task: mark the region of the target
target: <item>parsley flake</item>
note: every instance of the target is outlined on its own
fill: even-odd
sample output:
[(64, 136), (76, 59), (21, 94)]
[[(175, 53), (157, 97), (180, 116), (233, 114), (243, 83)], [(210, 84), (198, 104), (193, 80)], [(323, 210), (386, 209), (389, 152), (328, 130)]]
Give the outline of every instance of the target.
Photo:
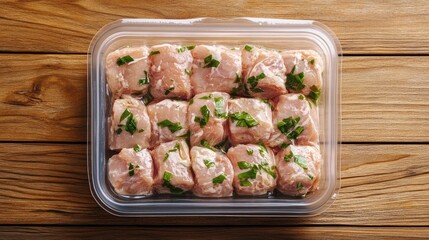
[(118, 66), (120, 66), (133, 61), (135, 60), (130, 56), (128, 55), (125, 56), (120, 58), (118, 58), (116, 62)]
[(244, 112), (236, 112), (230, 115), (231, 120), (233, 123), (237, 121), (236, 126), (250, 128), (259, 125), (259, 122), (254, 119), (251, 115), (246, 112), (242, 111)]
[(158, 123), (157, 125), (163, 127), (167, 127), (171, 132), (172, 133), (173, 133), (182, 129), (183, 129), (183, 128), (180, 123), (181, 122), (178, 122), (174, 123), (167, 119), (165, 120), (164, 120)]

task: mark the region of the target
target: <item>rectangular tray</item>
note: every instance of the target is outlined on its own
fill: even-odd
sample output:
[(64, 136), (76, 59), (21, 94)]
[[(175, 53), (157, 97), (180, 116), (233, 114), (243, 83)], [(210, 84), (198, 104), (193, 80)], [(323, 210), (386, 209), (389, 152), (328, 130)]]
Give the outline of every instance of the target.
[[(94, 37), (89, 48), (88, 65), (88, 173), (91, 193), (100, 206), (110, 213), (119, 216), (268, 216), (272, 217), (299, 216), (311, 216), (319, 214), (329, 207), (337, 196), (340, 183), (340, 115), (341, 47), (334, 33), (320, 22), (305, 20), (293, 20), (250, 18), (218, 19), (207, 18), (179, 20), (149, 19), (122, 19), (104, 26)], [(293, 198), (280, 195), (249, 197), (235, 197), (219, 199), (204, 199), (189, 195), (178, 196), (158, 195), (145, 198), (127, 198), (117, 195), (111, 188), (106, 175), (106, 160), (115, 153), (109, 150), (107, 144), (108, 131), (107, 120), (111, 106), (109, 94), (105, 79), (104, 64), (107, 54), (118, 48), (126, 46), (153, 45), (161, 43), (168, 43), (185, 45), (206, 44), (221, 44), (232, 46), (251, 44), (278, 49), (311, 49), (317, 51), (324, 61), (323, 84), (319, 105), (320, 131), (320, 147), (323, 161), (319, 189), (303, 198)]]

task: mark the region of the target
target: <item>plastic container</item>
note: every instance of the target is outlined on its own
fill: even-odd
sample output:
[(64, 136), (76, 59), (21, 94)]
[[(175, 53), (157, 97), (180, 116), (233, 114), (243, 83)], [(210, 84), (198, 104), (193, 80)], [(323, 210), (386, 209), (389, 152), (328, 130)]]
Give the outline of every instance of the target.
[[(93, 196), (100, 206), (110, 213), (120, 216), (258, 216), (282, 217), (289, 216), (312, 216), (322, 213), (334, 200), (338, 194), (340, 182), (340, 146), (338, 142), (340, 138), (340, 93), (341, 71), (341, 48), (338, 40), (332, 31), (322, 24), (314, 21), (249, 18), (219, 19), (204, 18), (182, 20), (138, 19), (122, 19), (104, 26), (95, 36), (89, 48), (88, 71), (88, 107), (89, 111), (88, 150), (88, 170), (90, 187)], [(258, 197), (236, 197), (220, 199), (204, 199), (189, 195), (179, 196), (157, 195), (145, 198), (127, 198), (117, 195), (111, 188), (106, 175), (106, 161), (113, 153), (107, 147), (107, 120), (111, 104), (104, 74), (104, 63), (106, 55), (119, 47), (139, 45), (152, 45), (161, 43), (192, 44), (223, 44), (231, 46), (254, 44), (276, 49), (313, 49), (320, 54), (325, 63), (323, 75), (323, 86), (319, 104), (320, 130), (320, 147), (323, 160), (322, 175), (318, 190), (302, 198), (292, 198), (278, 194)]]

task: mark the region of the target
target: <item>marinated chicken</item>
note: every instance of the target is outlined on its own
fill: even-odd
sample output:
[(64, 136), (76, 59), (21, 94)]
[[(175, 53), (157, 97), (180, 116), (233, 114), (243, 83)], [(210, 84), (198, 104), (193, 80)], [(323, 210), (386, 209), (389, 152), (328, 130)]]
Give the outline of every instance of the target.
[(285, 64), (287, 70), (286, 73), (287, 78), (286, 81), (286, 87), (289, 92), (299, 93), (303, 93), (306, 97), (316, 105), (317, 105), (318, 99), (320, 95), (320, 90), (322, 86), (322, 72), (324, 67), (323, 62), (319, 54), (312, 50), (293, 50), (289, 51), (283, 51), (281, 54)]
[(241, 144), (229, 149), (227, 155), (231, 161), (234, 168), (234, 175), (233, 184), (237, 194), (242, 195), (262, 195), (274, 190), (276, 183), (277, 176), (274, 155), (272, 151), (261, 143), (257, 145), (253, 144), (243, 145)]
[(230, 93), (233, 89), (238, 87), (241, 77), (242, 66), (241, 61), (241, 53), (239, 49), (232, 49), (221, 46), (198, 45), (192, 50), (193, 62), (191, 79), (191, 83), (194, 94), (217, 91)]
[(195, 175), (195, 184), (192, 192), (197, 196), (202, 197), (227, 197), (232, 196), (233, 191), (233, 187), (232, 185), (234, 173), (233, 167), (229, 159), (222, 153), (213, 149), (203, 147), (193, 146), (190, 153), (191, 156), (192, 168)]
[(321, 158), (320, 151), (318, 146), (297, 146), (292, 145), (280, 151), (276, 156), (276, 160), (278, 176), (277, 183), (277, 189), (285, 195), (294, 196), (304, 196), (309, 192), (316, 190), (319, 182), (321, 169)]
[(269, 104), (261, 99), (239, 98), (229, 100), (228, 106), (229, 108), (229, 125), (230, 139), (233, 145), (244, 143), (256, 143), (259, 141), (265, 142), (269, 139), (271, 134), (274, 130), (272, 120), (272, 112)]
[(151, 94), (155, 99), (160, 100), (167, 98), (178, 98), (187, 100), (191, 98), (190, 72), (191, 70), (193, 59), (190, 50), (186, 47), (176, 45), (164, 44), (162, 45), (157, 45), (150, 48), (149, 58), (150, 58), (152, 64), (150, 68), (150, 76)]
[(108, 178), (115, 191), (119, 194), (126, 195), (143, 195), (147, 196), (152, 194), (153, 186), (153, 164), (151, 156), (147, 149), (142, 149), (138, 144), (132, 148), (123, 148), (120, 153), (112, 156), (108, 161)]
[(247, 45), (243, 48), (242, 53), (243, 76), (245, 83), (245, 87), (244, 91), (254, 97), (263, 98), (272, 98), (287, 92), (285, 86), (285, 75), (286, 69), (282, 57), (277, 51)]
[(124, 148), (131, 148), (137, 144), (143, 148), (147, 148), (150, 146), (151, 128), (149, 118), (146, 107), (142, 102), (128, 95), (123, 95), (122, 99), (118, 99), (114, 101), (111, 117), (109, 119), (110, 128), (109, 131), (109, 143), (110, 149), (114, 150)]
[(154, 180), (155, 184), (155, 188), (158, 193), (165, 193), (180, 194), (192, 189), (194, 184), (193, 175), (191, 168), (191, 163), (189, 155), (189, 148), (184, 140), (178, 140), (165, 143), (162, 143), (151, 152), (156, 170)]
[(187, 118), (188, 106), (188, 102), (166, 99), (162, 101), (148, 106), (147, 105), (147, 110), (150, 119), (152, 131), (152, 145), (157, 145), (160, 143), (167, 142), (178, 139), (186, 137), (189, 127)]
[(274, 132), (271, 136), (269, 142), (270, 147), (275, 147), (280, 145), (283, 143), (292, 143), (298, 145), (314, 145), (318, 143), (318, 132), (314, 121), (313, 120), (309, 103), (302, 94), (287, 94), (279, 97), (273, 113)]
[(128, 48), (119, 49), (109, 54), (106, 59), (106, 78), (110, 89), (115, 99), (123, 94), (140, 93), (145, 93), (149, 86), (150, 79), (148, 78), (150, 62), (148, 58), (149, 52), (149, 48), (145, 46), (140, 47)]
[(192, 146), (199, 145), (203, 139), (204, 140), (208, 141), (209, 145), (217, 145), (226, 139), (227, 135), (228, 102), (230, 97), (227, 93), (215, 92), (203, 93), (195, 95), (189, 106), (188, 117), (190, 133), (190, 142)]

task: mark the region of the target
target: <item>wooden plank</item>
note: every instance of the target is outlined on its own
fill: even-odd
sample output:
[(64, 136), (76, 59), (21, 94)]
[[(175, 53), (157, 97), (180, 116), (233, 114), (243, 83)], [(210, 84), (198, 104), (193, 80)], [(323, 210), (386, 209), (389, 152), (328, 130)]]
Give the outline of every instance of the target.
[(30, 239), (36, 236), (41, 239), (47, 240), (60, 238), (65, 240), (74, 239), (102, 239), (104, 240), (125, 238), (130, 240), (136, 239), (175, 239), (186, 236), (186, 239), (246, 239), (251, 240), (267, 239), (282, 239), (286, 238), (297, 239), (322, 239), (337, 239), (359, 239), (368, 238), (387, 239), (391, 240), (398, 239), (426, 239), (429, 234), (429, 228), (405, 227), (342, 227), (338, 226), (298, 227), (258, 227), (254, 226), (250, 227), (230, 227), (226, 226), (218, 227), (167, 227), (151, 227), (131, 226), (127, 227), (121, 226), (98, 227), (88, 226), (48, 227), (44, 226), (2, 226), (0, 229), (0, 235), (6, 239), (17, 240), (25, 240)]
[[(0, 61), (4, 63), (0, 71), (0, 123), (3, 127), (0, 133), (0, 141), (21, 141), (82, 142), (86, 141), (86, 56), (80, 55), (64, 55), (0, 54)], [(346, 142), (427, 142), (429, 134), (429, 69), (429, 57), (345, 57), (343, 65), (342, 100), (343, 128), (342, 140)]]
[(393, 2), (367, 0), (352, 4), (346, 1), (269, 1), (264, 1), (263, 11), (259, 1), (238, 1), (227, 5), (222, 1), (212, 1), (208, 4), (201, 0), (195, 1), (145, 1), (144, 5), (137, 1), (126, 1), (118, 0), (106, 2), (94, 1), (10, 1), (2, 0), (0, 11), (0, 51), (9, 52), (74, 52), (85, 53), (94, 34), (104, 25), (112, 21), (122, 18), (193, 18), (202, 16), (227, 18), (253, 16), (272, 18), (297, 19), (311, 19), (319, 21), (332, 28), (341, 41), (345, 54), (429, 54), (429, 6), (425, 0), (416, 0), (411, 3), (406, 0), (401, 0)]
[(429, 153), (427, 145), (387, 145), (344, 144), (342, 148), (342, 187), (338, 198), (326, 212), (318, 216), (309, 218), (239, 218), (217, 217), (211, 218), (201, 217), (133, 218), (121, 218), (110, 215), (96, 204), (89, 191), (86, 168), (86, 146), (79, 144), (38, 144), (0, 143), (0, 213), (0, 224), (79, 224), (146, 225), (207, 225), (211, 224), (224, 225), (320, 225), (377, 226), (428, 226), (429, 208)]

